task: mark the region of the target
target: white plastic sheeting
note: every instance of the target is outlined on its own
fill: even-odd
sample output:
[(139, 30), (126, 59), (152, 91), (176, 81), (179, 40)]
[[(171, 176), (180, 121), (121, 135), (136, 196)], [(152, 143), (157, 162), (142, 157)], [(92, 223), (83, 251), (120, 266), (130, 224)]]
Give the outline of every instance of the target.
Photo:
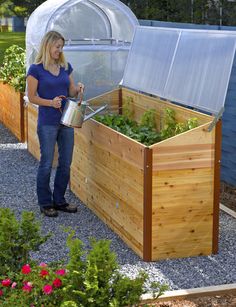
[[(71, 63), (74, 69), (75, 81), (80, 81), (85, 82), (86, 89), (86, 99), (101, 94), (106, 90), (110, 90), (117, 86), (122, 78), (130, 45), (135, 28), (138, 24), (138, 20), (129, 8), (121, 2), (117, 0), (48, 0), (42, 4), (33, 12), (28, 21), (26, 31), (26, 69), (34, 62), (41, 40), (45, 33), (51, 30), (55, 30), (61, 33), (65, 37), (66, 41), (65, 52), (67, 61)], [(83, 49), (82, 45), (88, 46)], [(103, 48), (105, 44), (108, 48)], [(94, 72), (98, 72), (97, 76)]]
[(201, 110), (215, 114), (219, 112), (224, 105), (229, 80), (235, 53), (236, 41), (236, 32), (226, 31), (216, 31), (177, 29), (145, 27), (137, 27), (129, 54), (123, 80), (123, 85), (133, 89), (151, 94)]

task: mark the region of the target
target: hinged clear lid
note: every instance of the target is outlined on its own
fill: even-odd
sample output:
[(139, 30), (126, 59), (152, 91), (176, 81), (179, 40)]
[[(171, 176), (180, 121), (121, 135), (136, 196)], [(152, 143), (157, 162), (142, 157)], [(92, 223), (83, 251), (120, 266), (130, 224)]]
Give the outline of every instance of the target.
[(124, 74), (122, 85), (140, 91), (151, 94), (201, 110), (215, 114), (219, 112), (224, 105), (226, 95), (235, 53), (236, 41), (236, 32), (225, 31), (195, 30), (179, 29), (144, 27), (137, 27), (135, 33), (129, 54)]

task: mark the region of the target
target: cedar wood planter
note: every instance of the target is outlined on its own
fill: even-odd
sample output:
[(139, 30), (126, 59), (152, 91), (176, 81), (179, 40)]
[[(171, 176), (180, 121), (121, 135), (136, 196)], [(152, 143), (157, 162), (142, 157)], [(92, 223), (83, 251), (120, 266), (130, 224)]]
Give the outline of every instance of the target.
[(23, 93), (15, 91), (13, 87), (0, 81), (0, 120), (17, 138), (21, 142), (25, 142), (27, 139), (27, 112), (24, 106)]
[(218, 252), (219, 205), (221, 125), (220, 121), (210, 133), (207, 129), (213, 118), (207, 115), (155, 98), (121, 88), (89, 100), (91, 105), (100, 105), (109, 102), (109, 109), (117, 113), (123, 101), (127, 97), (133, 101), (134, 118), (138, 120), (143, 112), (149, 108), (155, 108), (157, 112), (157, 125), (161, 126), (164, 108), (169, 107), (175, 110), (177, 121), (182, 121), (192, 117), (198, 117), (199, 126), (191, 130), (148, 147), (92, 119), (83, 124), (82, 129), (75, 129), (75, 143), (73, 160), (71, 170), (71, 190), (106, 223), (145, 261), (155, 261), (160, 259), (206, 255)]

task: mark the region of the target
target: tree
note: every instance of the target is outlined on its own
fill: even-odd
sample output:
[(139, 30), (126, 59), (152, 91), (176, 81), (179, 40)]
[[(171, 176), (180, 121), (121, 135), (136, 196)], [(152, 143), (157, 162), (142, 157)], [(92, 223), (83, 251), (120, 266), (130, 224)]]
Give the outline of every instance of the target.
[(31, 14), (38, 6), (44, 2), (46, 1), (44, 0), (33, 0), (35, 1), (29, 0), (11, 0), (14, 6), (14, 13), (17, 15), (23, 16), (27, 16), (31, 15)]

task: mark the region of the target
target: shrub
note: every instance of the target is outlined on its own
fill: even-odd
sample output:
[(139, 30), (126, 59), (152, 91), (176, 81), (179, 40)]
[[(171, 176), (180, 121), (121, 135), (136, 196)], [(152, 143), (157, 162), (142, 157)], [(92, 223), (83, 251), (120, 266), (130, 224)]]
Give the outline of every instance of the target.
[(5, 83), (9, 84), (14, 87), (16, 91), (24, 92), (25, 90), (26, 82), (25, 69), (26, 71), (25, 64), (25, 50), (22, 48), (16, 45), (12, 45), (11, 47), (7, 48), (4, 54), (3, 65), (0, 69), (0, 79)]
[[(57, 306), (66, 307), (103, 307), (108, 306), (115, 307), (130, 306), (139, 302), (141, 294), (146, 292), (144, 284), (147, 280), (147, 273), (140, 271), (137, 277), (132, 279), (121, 274), (117, 262), (115, 253), (110, 250), (110, 241), (106, 240), (95, 241), (91, 239), (91, 248), (86, 254), (83, 248), (83, 244), (78, 238), (74, 238), (75, 232), (70, 230), (67, 240), (67, 245), (69, 249), (69, 260), (67, 265), (55, 263), (37, 265), (35, 262), (30, 260), (30, 251), (36, 250), (48, 237), (40, 237), (40, 231), (39, 224), (35, 222), (33, 213), (29, 212), (23, 212), (21, 221), (17, 221), (13, 213), (8, 209), (0, 209), (0, 301), (0, 306), (35, 307), (47, 307)], [(157, 293), (156, 297), (162, 294), (168, 288), (158, 283), (153, 283), (151, 286), (153, 292)]]
[[(69, 255), (70, 259), (67, 268), (69, 273), (65, 275), (63, 293), (64, 291), (64, 300), (61, 307), (71, 306), (82, 307), (100, 307), (109, 306), (118, 307), (132, 305), (139, 302), (141, 294), (145, 293), (144, 283), (147, 281), (147, 273), (140, 271), (137, 277), (133, 279), (122, 275), (119, 271), (115, 253), (111, 252), (110, 247), (110, 241), (106, 240), (95, 241), (91, 241), (92, 248), (88, 254), (85, 261), (82, 260), (83, 253), (81, 249), (83, 243), (77, 238), (73, 239), (73, 233), (72, 231), (68, 237), (67, 244), (70, 251)], [(154, 282), (151, 286), (153, 292), (157, 293), (156, 297), (162, 294), (167, 289), (166, 286)]]
[(48, 236), (41, 236), (40, 231), (40, 226), (39, 222), (36, 222), (34, 214), (31, 212), (23, 212), (22, 216), (20, 221), (17, 220), (14, 214), (10, 209), (6, 209), (0, 208), (0, 277), (10, 272), (15, 272), (24, 264), (30, 262), (30, 252), (38, 250), (39, 246), (47, 240)]

